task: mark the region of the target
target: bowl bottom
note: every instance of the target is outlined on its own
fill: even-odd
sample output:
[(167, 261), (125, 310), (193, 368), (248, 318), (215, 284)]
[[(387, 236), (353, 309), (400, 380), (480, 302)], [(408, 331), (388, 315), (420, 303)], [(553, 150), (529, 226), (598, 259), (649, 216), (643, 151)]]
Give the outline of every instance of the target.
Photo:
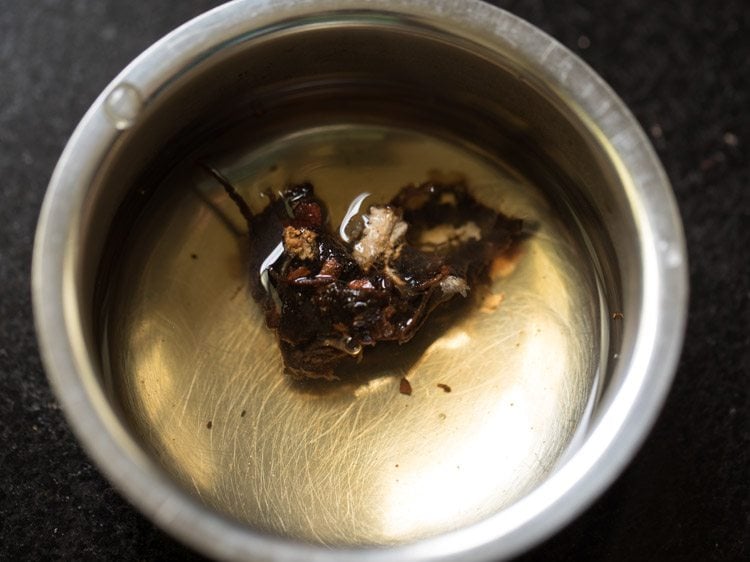
[[(333, 224), (339, 223), (353, 198), (365, 190), (384, 203), (403, 186), (436, 176), (463, 175), (477, 200), (538, 227), (483, 299), (475, 299), (450, 317), (436, 318), (408, 345), (383, 346), (369, 354), (355, 383), (296, 385), (286, 376), (274, 336), (248, 291), (246, 226), (222, 188), (188, 159), (175, 169), (138, 218), (112, 276), (102, 339), (111, 392), (137, 438), (169, 474), (206, 504), (257, 529), (323, 544), (389, 544), (410, 541), (470, 524), (513, 503), (548, 475), (585, 424), (595, 392), (605, 323), (592, 261), (564, 218), (534, 185), (516, 170), (466, 143), (417, 131), (374, 123), (341, 122), (322, 124), (283, 134), (258, 146), (249, 131), (234, 131), (211, 143), (210, 163), (222, 171), (255, 209), (263, 208), (263, 190), (309, 179), (330, 209)], [(399, 393), (400, 378), (410, 380), (412, 395)]]

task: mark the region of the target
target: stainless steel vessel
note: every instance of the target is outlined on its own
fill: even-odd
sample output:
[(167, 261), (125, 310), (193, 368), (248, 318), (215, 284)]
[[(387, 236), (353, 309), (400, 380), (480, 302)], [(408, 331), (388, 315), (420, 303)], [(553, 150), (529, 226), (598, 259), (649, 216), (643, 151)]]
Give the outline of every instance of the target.
[[(479, 2), (359, 0), (276, 1), (237, 0), (193, 20), (151, 47), (118, 76), (88, 111), (65, 150), (52, 179), (41, 216), (34, 254), (33, 294), (40, 345), (49, 376), (74, 430), (98, 465), (135, 505), (165, 529), (208, 555), (229, 559), (290, 560), (388, 560), (489, 559), (513, 555), (546, 537), (581, 512), (622, 470), (650, 428), (670, 386), (682, 339), (687, 301), (686, 256), (680, 221), (667, 180), (643, 132), (615, 94), (579, 59), (546, 35), (512, 15)], [(476, 298), (451, 321), (428, 327), (413, 343), (374, 354), (354, 380), (327, 386), (295, 385), (286, 378), (274, 338), (247, 292), (246, 243), (243, 221), (220, 187), (195, 166), (199, 160), (220, 167), (255, 209), (263, 208), (263, 191), (308, 178), (331, 205), (332, 220), (341, 221), (348, 202), (365, 190), (386, 201), (400, 186), (434, 177), (464, 177), (480, 200), (534, 226), (534, 233), (480, 299)], [(412, 381), (412, 396), (397, 392), (402, 376)]]

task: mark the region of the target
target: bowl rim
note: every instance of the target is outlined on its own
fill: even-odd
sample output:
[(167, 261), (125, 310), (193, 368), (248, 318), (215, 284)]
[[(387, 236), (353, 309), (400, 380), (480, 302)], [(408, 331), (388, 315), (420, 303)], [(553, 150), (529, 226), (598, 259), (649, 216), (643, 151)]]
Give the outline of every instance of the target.
[[(635, 454), (656, 419), (670, 387), (678, 361), (686, 323), (688, 290), (687, 257), (683, 230), (671, 187), (648, 139), (625, 105), (594, 71), (569, 50), (537, 28), (510, 13), (477, 0), (276, 0), (235, 0), (196, 17), (164, 37), (141, 54), (107, 86), (82, 119), (68, 143), (53, 173), (41, 212), (34, 247), (32, 282), (34, 314), (41, 354), (51, 384), (71, 426), (90, 457), (127, 498), (158, 525), (201, 552), (220, 559), (307, 560), (370, 560), (374, 561), (492, 559), (512, 556), (542, 541), (578, 515), (610, 485)], [(79, 311), (74, 276), (79, 245), (77, 228), (87, 188), (107, 150), (121, 133), (105, 115), (104, 105), (111, 92), (122, 83), (133, 84), (146, 100), (160, 91), (166, 81), (228, 40), (283, 21), (323, 13), (359, 12), (365, 10), (425, 21), (445, 31), (514, 52), (578, 111), (581, 118), (595, 124), (630, 178), (626, 189), (641, 235), (643, 303), (634, 350), (616, 400), (610, 403), (579, 450), (533, 491), (504, 510), (470, 526), (416, 542), (387, 548), (330, 548), (259, 533), (200, 504), (168, 478), (137, 445), (112, 410), (96, 380), (96, 373), (76, 319)]]

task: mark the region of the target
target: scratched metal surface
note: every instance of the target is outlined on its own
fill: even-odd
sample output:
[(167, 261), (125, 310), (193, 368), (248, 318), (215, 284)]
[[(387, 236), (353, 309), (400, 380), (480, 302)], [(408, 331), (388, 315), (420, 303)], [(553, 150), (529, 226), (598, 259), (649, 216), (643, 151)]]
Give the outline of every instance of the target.
[[(320, 196), (331, 204), (333, 220), (340, 220), (350, 199), (365, 190), (384, 200), (407, 182), (424, 180), (429, 169), (465, 174), (479, 199), (540, 226), (519, 257), (490, 289), (491, 298), (474, 300), (455, 318), (433, 323), (410, 344), (381, 351), (367, 363), (367, 380), (357, 385), (335, 384), (327, 391), (296, 386), (285, 377), (274, 334), (264, 326), (259, 310), (248, 294), (242, 219), (219, 186), (188, 167), (177, 171), (163, 191), (167, 194), (143, 216), (123, 258), (108, 324), (108, 351), (115, 392), (131, 427), (167, 471), (205, 503), (260, 530), (327, 544), (388, 544), (412, 540), (469, 524), (512, 503), (552, 470), (582, 424), (599, 362), (600, 316), (596, 286), (588, 259), (538, 192), (520, 176), (456, 144), (412, 132), (369, 126), (342, 126), (298, 132), (255, 150), (244, 150), (241, 137), (224, 142), (235, 149), (213, 163), (222, 169), (257, 210), (262, 204), (260, 190), (295, 180), (312, 179)], [(412, 383), (412, 396), (399, 394), (399, 379), (404, 376)], [(450, 394), (436, 386), (449, 384)]]

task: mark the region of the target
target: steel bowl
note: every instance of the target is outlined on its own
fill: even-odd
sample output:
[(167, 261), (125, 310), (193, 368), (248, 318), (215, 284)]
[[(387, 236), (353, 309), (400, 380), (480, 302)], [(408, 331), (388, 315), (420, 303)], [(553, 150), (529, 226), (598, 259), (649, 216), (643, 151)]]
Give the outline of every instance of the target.
[[(83, 118), (57, 164), (42, 210), (34, 249), (33, 298), (40, 347), (51, 383), (78, 438), (99, 467), (133, 504), (165, 530), (207, 555), (223, 559), (292, 560), (488, 560), (514, 555), (545, 539), (584, 510), (621, 472), (651, 428), (669, 388), (680, 350), (686, 318), (687, 258), (679, 215), (667, 179), (643, 131), (621, 101), (591, 69), (559, 43), (517, 17), (478, 1), (418, 0), (236, 0), (192, 20), (149, 48), (112, 81)], [(534, 226), (524, 246), (489, 289), (491, 298), (444, 325), (431, 327), (412, 345), (381, 353), (354, 382), (305, 388), (287, 379), (274, 339), (246, 292), (246, 238), (242, 219), (217, 183), (195, 165), (205, 161), (223, 170), (253, 206), (261, 205), (263, 190), (312, 178), (337, 218), (359, 191), (396, 188), (434, 176), (466, 178), (480, 199)], [(411, 380), (412, 396), (399, 393), (399, 379)]]

